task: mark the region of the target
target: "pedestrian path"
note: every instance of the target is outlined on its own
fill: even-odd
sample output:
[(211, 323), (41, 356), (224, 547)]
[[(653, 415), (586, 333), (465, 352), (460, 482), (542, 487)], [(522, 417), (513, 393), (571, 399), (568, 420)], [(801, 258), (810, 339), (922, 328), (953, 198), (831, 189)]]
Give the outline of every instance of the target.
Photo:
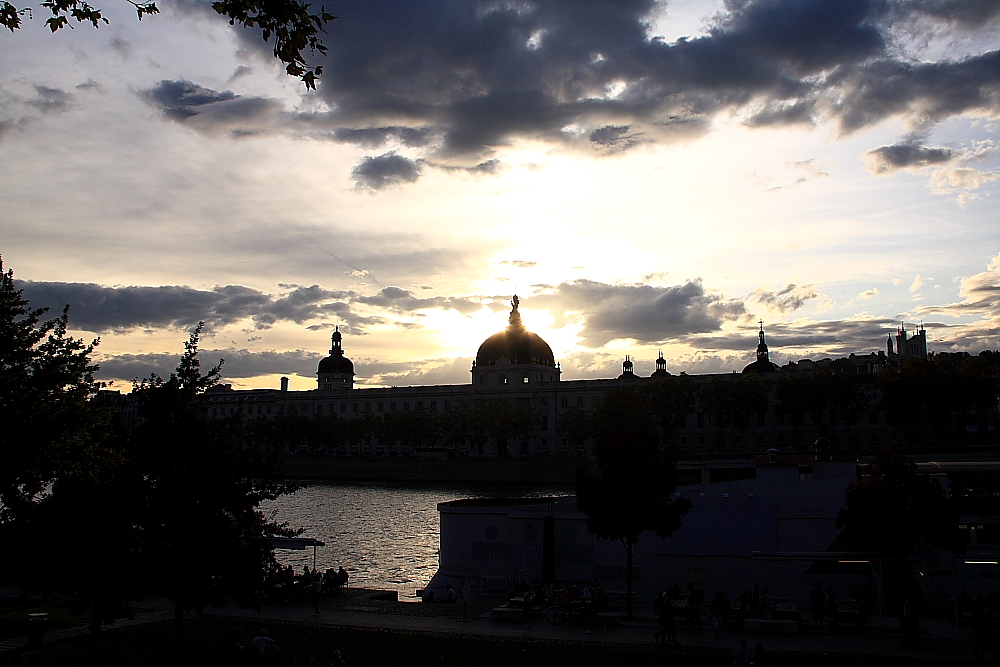
[[(487, 613), (467, 618), (464, 622), (451, 616), (418, 616), (405, 613), (379, 613), (367, 610), (322, 607), (317, 617), (307, 605), (281, 604), (265, 606), (260, 612), (232, 607), (207, 609), (205, 614), (268, 621), (281, 621), (332, 627), (410, 633), (424, 633), (486, 639), (498, 639), (543, 642), (571, 642), (631, 646), (654, 644), (653, 634), (656, 630), (650, 609), (642, 609), (632, 622), (625, 620), (617, 627), (577, 627), (566, 624), (552, 625), (542, 615), (529, 622), (493, 622)], [(861, 632), (850, 630), (805, 631), (794, 635), (772, 635), (744, 633), (729, 629), (722, 630), (717, 638), (711, 631), (694, 638), (678, 628), (678, 637), (684, 646), (681, 650), (690, 652), (731, 653), (742, 638), (752, 646), (759, 641), (771, 651), (820, 654), (829, 657), (842, 655), (886, 656), (908, 658), (923, 662), (961, 662), (973, 660), (971, 629), (955, 628), (940, 620), (922, 621), (925, 648), (921, 650), (900, 647), (902, 638), (898, 630), (898, 619), (885, 619), (882, 628)]]
[[(163, 620), (171, 616), (170, 611), (156, 609), (136, 611), (135, 618), (129, 619), (118, 619), (114, 624), (102, 626), (102, 632), (109, 630)], [(53, 643), (67, 638), (85, 635), (90, 633), (89, 624), (82, 624), (59, 628), (46, 630), (43, 639), (43, 643)], [(28, 647), (28, 636), (19, 636), (4, 639), (0, 639), (0, 653)]]

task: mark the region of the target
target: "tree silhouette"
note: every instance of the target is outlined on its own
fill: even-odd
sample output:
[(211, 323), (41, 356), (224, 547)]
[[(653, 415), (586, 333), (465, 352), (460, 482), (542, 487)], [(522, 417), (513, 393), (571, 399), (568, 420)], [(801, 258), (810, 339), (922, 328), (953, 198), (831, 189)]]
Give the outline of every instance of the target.
[(878, 453), (867, 467), (866, 474), (858, 481), (847, 486), (844, 505), (838, 514), (837, 527), (845, 530), (845, 537), (863, 550), (875, 553), (888, 561), (887, 582), (896, 592), (908, 585), (907, 557), (911, 548), (919, 541), (925, 541), (935, 547), (957, 552), (963, 548), (958, 540), (958, 517), (953, 505), (936, 480), (919, 475), (915, 463), (901, 453), (899, 445), (893, 444)]
[(104, 385), (92, 377), (99, 367), (90, 360), (98, 340), (88, 344), (67, 334), (69, 306), (65, 308), (60, 317), (45, 321), (40, 320), (48, 309), (33, 309), (15, 285), (12, 269), (5, 272), (0, 258), (0, 462), (0, 524), (10, 521), (23, 512), (42, 495), (48, 485), (65, 474), (91, 469), (100, 464), (108, 432), (107, 415), (92, 409), (88, 402), (89, 397)]
[(595, 411), (595, 444), (594, 449), (596, 469), (580, 465), (577, 475), (577, 506), (587, 517), (587, 529), (600, 539), (619, 541), (625, 550), (627, 563), (626, 608), (628, 616), (632, 618), (633, 550), (643, 532), (652, 531), (663, 537), (669, 536), (680, 527), (682, 518), (691, 508), (690, 500), (674, 494), (677, 483), (676, 450), (659, 448), (659, 436), (648, 399), (644, 392), (629, 386), (608, 391)]
[(228, 596), (235, 596), (242, 605), (259, 606), (256, 596), (268, 571), (277, 568), (270, 538), (296, 533), (269, 520), (259, 505), (297, 488), (284, 482), (280, 447), (241, 438), (240, 417), (209, 419), (203, 393), (218, 382), (222, 362), (203, 374), (197, 352), (202, 327), (200, 323), (187, 341), (177, 369), (166, 379), (153, 375), (134, 386), (141, 423), (132, 436), (132, 463), (141, 474), (145, 508), (143, 527), (144, 558), (147, 568), (162, 575), (161, 582), (175, 600), (175, 627), (177, 659), (181, 660), (183, 641), (183, 612), (223, 601)]

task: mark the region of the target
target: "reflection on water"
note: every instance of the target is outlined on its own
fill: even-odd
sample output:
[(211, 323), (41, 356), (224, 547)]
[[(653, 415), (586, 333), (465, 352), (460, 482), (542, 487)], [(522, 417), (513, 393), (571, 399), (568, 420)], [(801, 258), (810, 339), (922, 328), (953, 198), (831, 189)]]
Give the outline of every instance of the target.
[[(564, 495), (572, 492), (571, 487), (555, 485), (530, 487), (506, 485), (458, 485), (454, 486), (380, 483), (351, 484), (318, 482), (293, 494), (269, 503), (265, 509), (275, 512), (275, 520), (288, 522), (290, 527), (304, 529), (302, 536), (322, 540), (327, 546), (317, 548), (316, 563), (321, 570), (342, 565), (350, 572), (352, 585), (397, 590), (409, 595), (426, 585), (437, 570), (439, 526), (438, 503), (469, 497), (495, 497)], [(312, 549), (305, 551), (277, 551), (278, 560), (299, 570), (306, 564), (312, 565)]]

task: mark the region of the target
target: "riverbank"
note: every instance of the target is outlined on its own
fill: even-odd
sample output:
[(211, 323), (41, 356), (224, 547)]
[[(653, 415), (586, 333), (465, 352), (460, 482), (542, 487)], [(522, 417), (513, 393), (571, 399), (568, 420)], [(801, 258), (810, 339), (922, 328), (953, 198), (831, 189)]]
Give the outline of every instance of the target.
[(570, 485), (575, 482), (577, 459), (552, 457), (466, 458), (439, 459), (420, 457), (381, 457), (351, 456), (331, 457), (304, 455), (284, 456), (286, 475), (293, 480), (416, 482), (441, 483), (486, 483), (561, 484)]

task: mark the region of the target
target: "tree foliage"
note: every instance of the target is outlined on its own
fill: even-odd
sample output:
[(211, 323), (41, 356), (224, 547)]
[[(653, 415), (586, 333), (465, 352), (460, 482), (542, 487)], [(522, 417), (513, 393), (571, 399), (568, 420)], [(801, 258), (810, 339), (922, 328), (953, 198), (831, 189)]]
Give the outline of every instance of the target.
[(596, 409), (593, 420), (595, 431), (595, 470), (583, 465), (577, 471), (577, 506), (587, 517), (587, 529), (600, 539), (619, 541), (626, 551), (627, 565), (627, 612), (631, 618), (633, 549), (644, 532), (651, 531), (662, 537), (667, 537), (677, 530), (691, 506), (690, 500), (674, 494), (677, 484), (677, 455), (675, 449), (659, 447), (660, 438), (651, 404), (645, 392), (631, 387), (622, 387), (609, 391)]
[(898, 445), (890, 445), (874, 457), (860, 480), (849, 485), (846, 490), (845, 505), (838, 514), (837, 526), (846, 530), (850, 540), (865, 550), (876, 553), (885, 558), (904, 558), (914, 544), (923, 539), (936, 547), (957, 550), (957, 515), (938, 482), (918, 474), (916, 463), (900, 453)]
[[(307, 49), (312, 53), (326, 53), (327, 49), (322, 43), (320, 35), (326, 33), (326, 25), (337, 18), (321, 8), (317, 11), (311, 9), (311, 4), (294, 0), (217, 0), (212, 5), (213, 10), (229, 19), (230, 24), (260, 29), (263, 40), (272, 44), (274, 57), (283, 63), (288, 74), (299, 77), (308, 89), (315, 89), (315, 81), (322, 73), (322, 66), (309, 66), (304, 55)], [(100, 9), (83, 0), (46, 0), (39, 5), (51, 14), (44, 23), (53, 33), (65, 27), (72, 27), (71, 19), (78, 23), (88, 23), (97, 28), (109, 22)], [(0, 24), (13, 32), (21, 28), (24, 17), (32, 18), (32, 8), (14, 6), (7, 0), (0, 0)], [(139, 21), (145, 16), (160, 13), (154, 1), (126, 0), (135, 8)]]
[(68, 335), (68, 305), (58, 318), (42, 321), (46, 309), (32, 309), (15, 285), (12, 270), (4, 271), (0, 260), (0, 461), (0, 523), (11, 520), (43, 495), (47, 487), (60, 476), (74, 472), (98, 473), (107, 439), (107, 415), (91, 409), (87, 398), (103, 385), (93, 378), (98, 367), (90, 358), (99, 340), (87, 344)]

